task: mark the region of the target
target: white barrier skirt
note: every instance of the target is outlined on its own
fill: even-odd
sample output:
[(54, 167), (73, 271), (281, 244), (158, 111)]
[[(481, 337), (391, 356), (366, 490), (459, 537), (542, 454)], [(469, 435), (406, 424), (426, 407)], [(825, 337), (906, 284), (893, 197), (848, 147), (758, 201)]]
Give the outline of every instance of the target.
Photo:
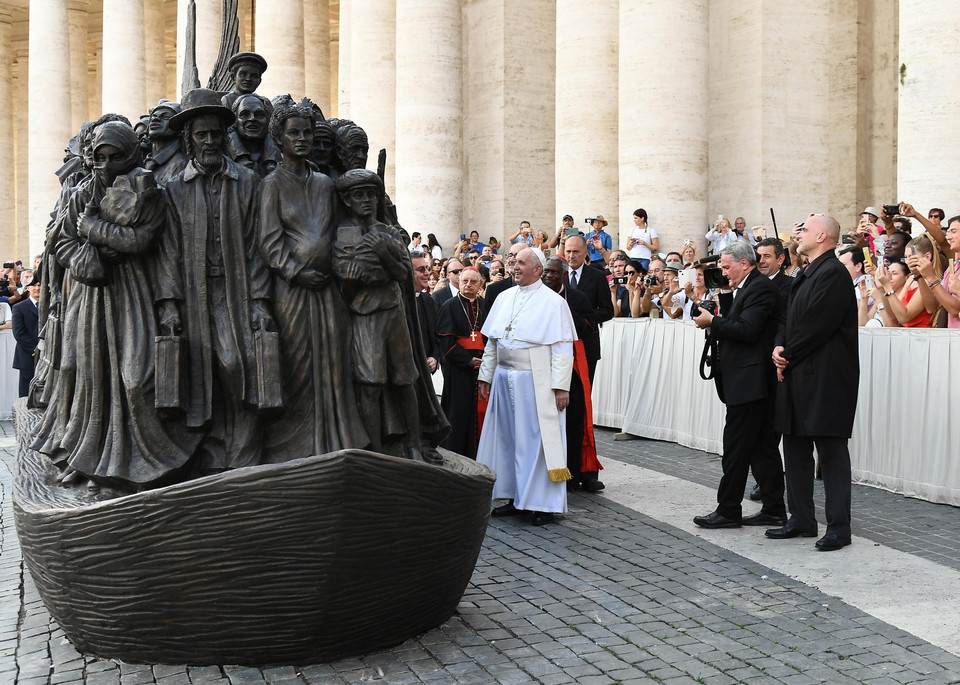
[(12, 420), (12, 405), (18, 399), (19, 385), (19, 371), (12, 368), (14, 353), (17, 346), (11, 329), (1, 329), (0, 334), (0, 420)]
[[(951, 421), (953, 405), (960, 409), (960, 385), (949, 381), (960, 377), (960, 331), (863, 328), (859, 331), (861, 372), (858, 406), (850, 448), (854, 481), (934, 502), (960, 506), (960, 457), (953, 455), (950, 446), (960, 445), (960, 423)], [(602, 359), (598, 365), (592, 392), (595, 423), (642, 437), (673, 442), (717, 454), (721, 452), (725, 409), (718, 399), (713, 382), (704, 382), (698, 374), (704, 334), (690, 322), (643, 318), (639, 319), (617, 318), (604, 324), (601, 333)]]

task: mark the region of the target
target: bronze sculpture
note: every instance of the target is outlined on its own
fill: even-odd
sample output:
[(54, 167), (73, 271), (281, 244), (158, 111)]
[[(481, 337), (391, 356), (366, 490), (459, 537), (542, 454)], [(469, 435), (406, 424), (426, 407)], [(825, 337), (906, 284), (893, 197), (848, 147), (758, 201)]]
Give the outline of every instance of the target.
[(219, 95), (208, 89), (195, 89), (183, 97), (183, 111), (171, 118), (171, 126), (181, 131), (190, 161), (181, 174), (167, 182), (169, 224), (158, 261), (156, 298), (159, 304), (160, 325), (170, 334), (182, 329), (186, 342), (185, 364), (188, 371), (186, 414), (188, 427), (205, 432), (196, 461), (201, 474), (261, 463), (260, 422), (257, 408), (265, 408), (258, 368), (255, 335), (275, 329), (269, 309), (269, 276), (258, 249), (255, 230), (260, 178), (224, 155), (227, 126), (235, 120), (232, 111), (221, 105)]
[[(16, 407), (21, 467), (15, 483), (15, 514), (25, 558), (44, 602), (71, 641), (81, 650), (134, 662), (269, 663), (331, 659), (396, 644), (445, 620), (453, 613), (470, 577), (484, 535), (493, 476), (491, 470), (435, 448), (450, 430), (432, 385), (417, 318), (407, 240), (383, 191), (384, 151), (377, 172), (367, 171), (367, 134), (350, 120), (327, 120), (311, 102), (278, 97), (270, 138), (259, 138), (270, 101), (254, 92), (266, 63), (255, 53), (237, 53), (235, 0), (224, 0), (223, 42), (209, 90), (198, 88), (192, 59), (185, 60), (183, 103), (160, 101), (146, 121), (150, 169), (139, 168), (141, 145), (130, 123), (111, 113), (83, 126), (60, 173), (63, 190), (48, 231), (41, 302), (45, 337), (31, 407)], [(224, 153), (236, 114), (243, 120), (233, 132), (238, 163)], [(338, 130), (343, 132), (343, 168), (335, 154)], [(86, 479), (93, 487), (66, 487)]]
[(260, 249), (273, 275), (274, 310), (282, 343), (281, 373), (285, 409), (281, 418), (266, 428), (264, 460), (275, 462), (352, 447), (363, 448), (370, 443), (358, 411), (351, 372), (351, 343), (349, 315), (331, 273), (336, 202), (334, 183), (326, 176), (310, 169), (306, 161), (312, 150), (314, 124), (311, 103), (280, 102), (270, 122), (270, 135), (283, 152), (283, 162), (264, 180), (260, 210)]
[(264, 177), (275, 169), (281, 158), (281, 153), (272, 137), (267, 135), (272, 109), (272, 104), (256, 94), (242, 94), (235, 99), (232, 108), (237, 123), (229, 129), (228, 154), (234, 161), (255, 171), (260, 177)]

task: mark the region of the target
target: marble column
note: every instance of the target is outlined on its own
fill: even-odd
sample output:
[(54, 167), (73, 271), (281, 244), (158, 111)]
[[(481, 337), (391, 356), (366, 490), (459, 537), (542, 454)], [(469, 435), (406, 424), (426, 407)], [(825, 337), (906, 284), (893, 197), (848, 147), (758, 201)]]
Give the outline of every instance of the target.
[[(556, 226), (555, 178), (556, 0), (472, 0), (464, 4), (464, 98), (465, 216), (464, 227), (476, 228), (484, 238), (494, 235), (504, 239), (515, 230), (521, 220), (530, 220), (534, 229), (549, 231)], [(445, 248), (451, 243), (441, 241)]]
[(66, 0), (33, 0), (29, 6), (29, 46), (43, 46), (30, 51), (28, 74), (28, 122), (27, 129), (29, 144), (29, 248), (26, 254), (36, 254), (42, 251), (45, 237), (45, 228), (60, 191), (60, 184), (54, 172), (62, 165), (63, 150), (71, 136), (69, 113), (71, 109), (70, 63), (68, 10)]
[(168, 92), (166, 85), (166, 52), (164, 12), (163, 3), (152, 0), (144, 0), (144, 33), (145, 86), (144, 101), (142, 112), (147, 113), (160, 99), (168, 96)]
[(572, 214), (583, 229), (584, 218), (602, 214), (610, 222), (605, 230), (617, 241), (619, 222), (618, 184), (618, 104), (619, 0), (596, 0), (588, 4), (578, 0), (557, 0), (556, 21), (556, 126), (555, 171), (556, 199), (555, 222), (549, 229), (555, 230), (564, 214)]
[(89, 70), (88, 47), (88, 19), (89, 7), (86, 1), (71, 0), (68, 9), (70, 62), (71, 100), (71, 130), (77, 132), (81, 124), (90, 118), (88, 96), (88, 74)]
[(144, 17), (142, 0), (103, 0), (102, 104), (104, 112), (113, 112), (125, 115), (133, 122), (142, 114), (145, 100)]
[[(0, 167), (8, 171), (0, 177), (0, 244), (8, 246), (6, 255), (14, 255), (13, 248), (16, 244), (16, 191), (15, 154), (16, 122), (14, 116), (7, 116), (0, 120)], [(14, 78), (13, 49), (11, 39), (11, 16), (5, 12), (0, 12), (0, 74), (0, 107), (3, 111), (13, 112), (17, 109), (13, 106)], [(26, 256), (17, 251), (18, 257), (22, 259)]]
[(255, 7), (255, 50), (266, 59), (268, 66), (258, 92), (270, 98), (280, 94), (289, 93), (297, 100), (304, 96), (305, 83), (304, 78), (304, 9), (303, 0), (272, 0), (268, 2), (256, 2)]
[(350, 118), (351, 106), (351, 94), (350, 90), (351, 78), (351, 64), (350, 60), (351, 48), (351, 8), (354, 0), (341, 0), (339, 6), (339, 23), (337, 84), (337, 97), (336, 116), (340, 118)]
[(681, 3), (664, 0), (620, 3), (619, 104), (620, 155), (619, 161), (620, 235), (622, 245), (633, 225), (632, 212), (640, 206), (647, 210), (650, 224), (659, 232), (661, 252), (678, 248), (685, 237), (706, 233), (708, 138), (706, 97), (708, 68), (708, 0), (691, 0)]
[[(376, 169), (378, 152), (382, 148), (387, 149), (387, 160), (385, 184), (389, 195), (395, 195), (396, 89), (396, 0), (380, 0), (373, 2), (359, 0), (350, 4), (350, 24), (343, 24), (343, 30), (350, 30), (350, 118), (363, 128), (368, 135), (370, 154), (367, 168)], [(429, 41), (437, 39), (431, 35)]]
[[(13, 107), (14, 146), (16, 161), (15, 166), (16, 192), (15, 209), (16, 213), (15, 252), (22, 259), (29, 257), (30, 229), (30, 186), (33, 180), (30, 173), (29, 116), (28, 107)], [(15, 103), (29, 102), (28, 76), (29, 72), (29, 60), (28, 39), (25, 34), (22, 40), (14, 40), (15, 61), (14, 68), (13, 99)]]
[(320, 107), (326, 116), (330, 117), (330, 62), (331, 58), (329, 0), (303, 0), (304, 25), (304, 81), (305, 93)]
[[(219, 49), (221, 32), (221, 0), (196, 0), (196, 59), (201, 87), (206, 87), (214, 66)], [(189, 0), (177, 0), (177, 88), (179, 92), (182, 83), (183, 63), (186, 48), (185, 35)], [(155, 0), (145, 0), (150, 3)]]
[[(463, 223), (462, 119), (461, 0), (401, 0), (396, 13), (396, 130), (407, 133), (396, 139), (396, 194), (394, 199), (402, 213), (402, 221), (411, 231), (436, 232), (433, 227), (445, 227), (450, 234), (441, 239), (450, 241)], [(420, 39), (424, 35), (432, 37), (429, 41)]]
[[(956, 124), (957, 112), (960, 108), (960, 81), (957, 77), (957, 66), (960, 49), (956, 41), (956, 32), (960, 25), (960, 17), (951, 3), (924, 3), (922, 12), (909, 2), (900, 4), (899, 21), (900, 40), (899, 59), (900, 64), (897, 175), (897, 200), (908, 202), (925, 214), (932, 207), (945, 208), (948, 220), (960, 206), (960, 187), (956, 186), (960, 173), (960, 156), (957, 152), (960, 135)], [(883, 203), (891, 203), (892, 199), (883, 198)]]

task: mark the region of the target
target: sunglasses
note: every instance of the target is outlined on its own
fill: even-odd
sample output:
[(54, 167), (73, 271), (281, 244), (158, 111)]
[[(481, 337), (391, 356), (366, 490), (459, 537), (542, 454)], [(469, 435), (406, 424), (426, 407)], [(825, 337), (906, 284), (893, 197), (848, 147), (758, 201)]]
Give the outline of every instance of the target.
[(459, 275), (462, 271), (464, 269), (450, 269), (448, 273), (455, 275)]

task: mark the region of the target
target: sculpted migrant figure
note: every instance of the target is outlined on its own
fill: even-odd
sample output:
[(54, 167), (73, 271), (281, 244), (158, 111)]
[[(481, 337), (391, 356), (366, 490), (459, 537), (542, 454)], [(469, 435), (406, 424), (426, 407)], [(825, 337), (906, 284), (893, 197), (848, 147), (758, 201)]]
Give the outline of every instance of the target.
[(222, 97), (222, 105), (230, 109), (237, 98), (241, 95), (254, 93), (261, 83), (262, 75), (267, 69), (267, 62), (262, 56), (254, 52), (237, 52), (228, 62), (227, 67), (234, 80), (234, 88)]
[(265, 430), (264, 460), (276, 462), (348, 448), (362, 448), (370, 444), (357, 408), (351, 369), (350, 317), (336, 284), (331, 277), (336, 200), (334, 183), (325, 175), (312, 170), (307, 161), (313, 149), (314, 109), (307, 99), (298, 104), (289, 99), (279, 101), (270, 123), (270, 135), (283, 152), (283, 161), (263, 182), (260, 212), (260, 248), (267, 266), (273, 273), (274, 309), (282, 346), (281, 372), (284, 395), (284, 415)]
[(184, 154), (179, 133), (170, 126), (170, 119), (181, 111), (181, 104), (165, 99), (161, 99), (156, 106), (151, 109), (149, 119), (148, 135), (151, 148), (150, 155), (145, 159), (144, 167), (152, 171), (158, 184), (162, 186), (182, 171), (188, 161), (188, 157)]
[(157, 296), (161, 325), (167, 333), (181, 330), (186, 340), (187, 426), (204, 434), (198, 450), (198, 469), (202, 474), (261, 463), (261, 434), (258, 409), (267, 399), (261, 391), (265, 379), (257, 374), (255, 331), (273, 331), (275, 327), (268, 307), (269, 275), (258, 249), (255, 226), (260, 197), (258, 175), (224, 156), (227, 128), (234, 120), (233, 112), (220, 104), (219, 94), (207, 89), (196, 89), (183, 96), (183, 111), (171, 119), (171, 125), (182, 133), (190, 163), (167, 186), (169, 227), (165, 234), (157, 276)]
[(270, 102), (256, 94), (243, 94), (236, 98), (232, 106), (232, 110), (236, 117), (236, 124), (229, 130), (228, 147), (228, 154), (236, 162), (253, 170), (263, 177), (275, 169), (281, 158), (280, 151), (271, 137), (267, 135), (272, 109)]
[(421, 443), (421, 428), (429, 438), (427, 459), (434, 458), (429, 448), (436, 446), (449, 429), (433, 393), (426, 390), (429, 378), (414, 312), (412, 269), (408, 252), (396, 229), (377, 220), (377, 208), (384, 195), (383, 183), (376, 173), (363, 169), (353, 169), (342, 174), (337, 182), (337, 189), (347, 214), (338, 226), (334, 248), (334, 270), (352, 315), (354, 372), (358, 390), (359, 407), (374, 450), (417, 459), (424, 459), (424, 447)]
[(324, 118), (319, 108), (314, 107), (314, 136), (312, 153), (310, 158), (319, 172), (328, 176), (335, 181), (339, 174), (335, 166), (336, 156), (336, 133), (333, 128)]
[(158, 328), (154, 311), (150, 260), (165, 225), (163, 199), (152, 173), (140, 167), (141, 153), (135, 131), (125, 122), (108, 122), (96, 127), (91, 147), (95, 162), (93, 178), (73, 192), (65, 209), (56, 246), (57, 260), (68, 269), (70, 292), (64, 319), (64, 337), (74, 345), (68, 367), (72, 368), (73, 382), (58, 384), (57, 445), (51, 455), (55, 461), (66, 460), (65, 482), (80, 474), (96, 481), (142, 484), (155, 482), (183, 466), (192, 455), (197, 439), (174, 423), (162, 421), (154, 407), (154, 358), (149, 352)]

